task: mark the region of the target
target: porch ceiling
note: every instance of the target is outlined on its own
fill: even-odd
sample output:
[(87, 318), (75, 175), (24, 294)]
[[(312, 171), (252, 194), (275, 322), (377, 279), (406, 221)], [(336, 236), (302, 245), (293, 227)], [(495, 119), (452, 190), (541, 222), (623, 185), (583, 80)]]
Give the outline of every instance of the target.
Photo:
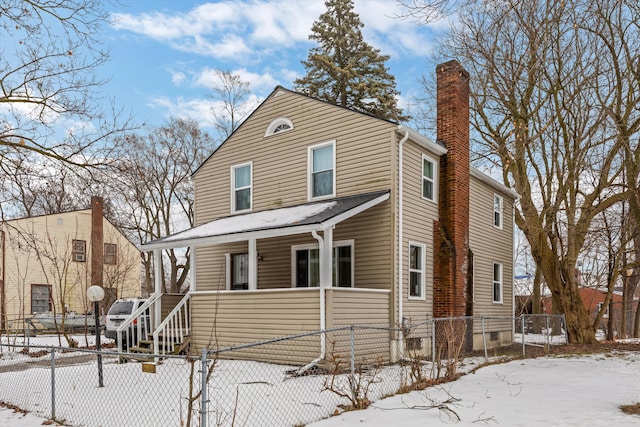
[(144, 251), (182, 247), (196, 247), (214, 244), (242, 241), (306, 233), (313, 231), (320, 231), (337, 224), (387, 200), (389, 196), (389, 190), (345, 197), (252, 213), (242, 214), (220, 218), (190, 229), (140, 245), (140, 249)]

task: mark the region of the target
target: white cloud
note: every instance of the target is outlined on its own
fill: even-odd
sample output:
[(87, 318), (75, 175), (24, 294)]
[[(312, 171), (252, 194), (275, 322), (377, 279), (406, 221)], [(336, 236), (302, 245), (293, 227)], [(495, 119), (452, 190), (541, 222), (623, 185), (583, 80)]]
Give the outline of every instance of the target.
[(202, 128), (213, 128), (213, 116), (211, 110), (215, 104), (213, 100), (204, 98), (188, 99), (181, 97), (174, 98), (166, 97), (157, 97), (149, 100), (149, 107), (162, 111), (165, 118), (175, 117), (182, 118), (190, 118), (196, 121)]
[(179, 72), (172, 72), (171, 75), (171, 79), (175, 86), (181, 86), (186, 79), (186, 75), (182, 72), (177, 71)]
[[(249, 71), (245, 68), (242, 68), (229, 71), (233, 74), (239, 75), (241, 80), (250, 84), (251, 91), (255, 91), (270, 90), (279, 84), (278, 80), (269, 73), (261, 74)], [(210, 88), (217, 84), (219, 80), (216, 74), (216, 69), (205, 67), (194, 77), (193, 84), (200, 87)]]

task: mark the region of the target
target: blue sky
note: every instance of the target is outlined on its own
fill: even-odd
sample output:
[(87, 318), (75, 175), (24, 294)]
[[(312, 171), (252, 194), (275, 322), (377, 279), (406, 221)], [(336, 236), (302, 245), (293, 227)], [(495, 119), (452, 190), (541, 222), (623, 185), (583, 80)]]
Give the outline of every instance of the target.
[[(293, 80), (305, 73), (301, 62), (315, 43), (308, 40), (312, 23), (326, 10), (323, 0), (285, 0), (171, 1), (123, 0), (122, 4), (110, 5), (113, 24), (105, 28), (103, 41), (111, 51), (111, 61), (99, 71), (111, 80), (104, 88), (105, 94), (115, 98), (117, 103), (133, 113), (137, 121), (160, 126), (170, 117), (190, 117), (198, 121), (203, 129), (211, 132), (213, 100), (208, 96), (216, 82), (213, 71), (217, 69), (230, 71), (250, 83), (254, 102), (258, 103), (278, 85), (293, 89)], [(363, 33), (366, 41), (391, 57), (387, 65), (397, 81), (397, 87), (401, 93), (400, 105), (405, 108), (419, 89), (418, 79), (424, 74), (435, 72), (429, 58), (436, 35), (447, 23), (437, 23), (425, 28), (396, 17), (401, 11), (396, 0), (355, 0), (355, 9), (364, 25)]]

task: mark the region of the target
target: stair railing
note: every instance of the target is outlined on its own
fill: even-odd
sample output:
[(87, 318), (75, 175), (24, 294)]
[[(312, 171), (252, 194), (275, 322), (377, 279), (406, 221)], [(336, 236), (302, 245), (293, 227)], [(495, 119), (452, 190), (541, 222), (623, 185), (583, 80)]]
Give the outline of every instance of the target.
[(136, 347), (141, 340), (147, 339), (153, 329), (153, 323), (151, 317), (151, 312), (150, 307), (158, 301), (162, 295), (161, 293), (154, 293), (136, 310), (116, 329), (117, 339), (117, 347), (119, 352), (123, 352), (123, 332), (128, 342), (128, 348)]
[(153, 332), (153, 353), (156, 355), (165, 355), (167, 352), (167, 348), (171, 348), (172, 354), (174, 346), (181, 344), (190, 333), (191, 325), (190, 306), (189, 302), (191, 297), (191, 293), (187, 293)]

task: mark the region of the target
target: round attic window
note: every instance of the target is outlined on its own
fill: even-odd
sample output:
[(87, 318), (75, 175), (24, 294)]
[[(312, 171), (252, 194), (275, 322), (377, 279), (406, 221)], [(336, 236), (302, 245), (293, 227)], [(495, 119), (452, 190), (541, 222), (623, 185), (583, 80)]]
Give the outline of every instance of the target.
[(265, 132), (265, 136), (268, 136), (283, 132), (288, 131), (293, 129), (293, 123), (289, 119), (285, 118), (279, 118), (272, 121)]

